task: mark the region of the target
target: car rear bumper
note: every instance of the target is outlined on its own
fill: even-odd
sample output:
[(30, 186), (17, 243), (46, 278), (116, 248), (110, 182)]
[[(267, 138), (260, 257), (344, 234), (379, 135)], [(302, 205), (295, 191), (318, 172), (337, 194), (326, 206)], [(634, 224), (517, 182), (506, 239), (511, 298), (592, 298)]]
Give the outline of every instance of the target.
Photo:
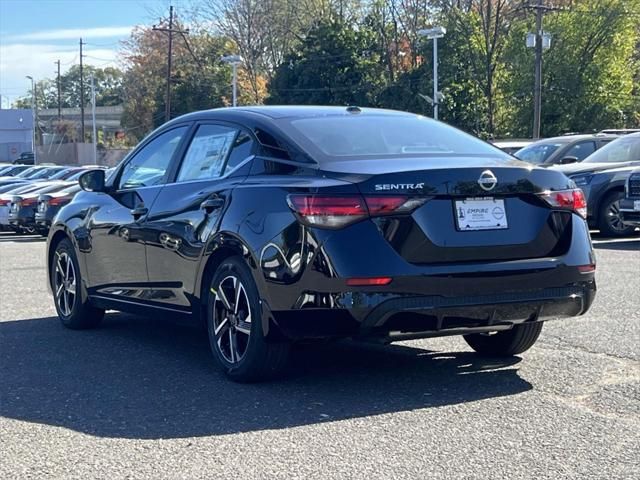
[(640, 202), (640, 198), (633, 199), (625, 198), (620, 201), (620, 210), (622, 219), (624, 223), (632, 225), (640, 226), (640, 210), (635, 208), (636, 202)]
[[(596, 287), (592, 273), (588, 280), (560, 287), (542, 288), (537, 290), (505, 291), (500, 293), (448, 295), (415, 295), (381, 291), (347, 291), (340, 293), (305, 292), (301, 297), (302, 304), (295, 309), (271, 312), (275, 321), (282, 333), (289, 338), (335, 337), (344, 336), (396, 339), (429, 337), (462, 334), (478, 331), (493, 331), (505, 329), (527, 321), (540, 321), (582, 315), (589, 309), (595, 297)], [(316, 307), (310, 302), (318, 302)]]

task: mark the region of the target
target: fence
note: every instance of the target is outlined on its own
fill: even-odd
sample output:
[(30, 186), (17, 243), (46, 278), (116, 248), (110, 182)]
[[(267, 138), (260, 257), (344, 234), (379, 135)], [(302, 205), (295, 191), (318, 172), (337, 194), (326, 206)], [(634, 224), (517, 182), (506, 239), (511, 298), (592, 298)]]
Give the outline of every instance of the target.
[(67, 143), (65, 144), (54, 144), (39, 146), (37, 148), (37, 163), (52, 163), (62, 165), (87, 165), (96, 163), (99, 165), (114, 166), (122, 160), (130, 150), (126, 149), (119, 149), (97, 150), (97, 161), (94, 162), (93, 145), (85, 143)]

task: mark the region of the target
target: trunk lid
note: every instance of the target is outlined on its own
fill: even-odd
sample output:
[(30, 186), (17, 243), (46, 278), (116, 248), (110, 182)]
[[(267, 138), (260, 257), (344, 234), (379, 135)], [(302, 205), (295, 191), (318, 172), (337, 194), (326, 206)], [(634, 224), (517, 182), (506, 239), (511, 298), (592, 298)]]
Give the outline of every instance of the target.
[[(561, 255), (569, 248), (571, 236), (571, 211), (553, 211), (539, 196), (541, 192), (571, 190), (571, 181), (560, 172), (535, 167), (520, 161), (488, 160), (484, 158), (465, 157), (453, 159), (445, 158), (402, 161), (391, 160), (376, 162), (332, 162), (330, 175), (353, 181), (363, 195), (405, 195), (409, 197), (427, 197), (427, 201), (410, 214), (377, 216), (372, 219), (383, 236), (404, 259), (413, 264), (435, 264), (447, 262), (504, 261)], [(361, 164), (357, 171), (355, 163)]]

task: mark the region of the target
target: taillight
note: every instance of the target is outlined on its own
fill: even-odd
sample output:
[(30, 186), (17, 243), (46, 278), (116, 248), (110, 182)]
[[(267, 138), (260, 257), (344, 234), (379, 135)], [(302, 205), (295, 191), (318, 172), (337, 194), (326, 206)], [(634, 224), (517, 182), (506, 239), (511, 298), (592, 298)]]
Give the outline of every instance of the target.
[(11, 200), (5, 199), (0, 199), (0, 206), (5, 206), (9, 205), (10, 202), (11, 204)]
[(391, 277), (366, 277), (362, 278), (350, 278), (346, 279), (346, 284), (349, 286), (382, 286), (387, 285), (391, 283), (392, 279)]
[(426, 202), (427, 198), (412, 198), (405, 196), (378, 196), (344, 195), (340, 196), (305, 194), (295, 194), (288, 197), (289, 206), (305, 223), (315, 226), (327, 228), (339, 228), (371, 216), (408, 213)]
[(67, 197), (54, 197), (49, 200), (48, 203), (51, 206), (58, 206), (63, 205), (69, 202), (71, 198)]
[(23, 199), (19, 202), (15, 202), (20, 204), (22, 207), (28, 206), (32, 206), (36, 204), (37, 202), (37, 198), (25, 198), (27, 199)]
[(576, 212), (584, 218), (587, 218), (587, 202), (582, 190), (578, 188), (578, 189), (565, 190), (561, 191), (548, 191), (540, 194), (540, 197), (546, 201), (551, 206), (555, 208), (570, 210)]

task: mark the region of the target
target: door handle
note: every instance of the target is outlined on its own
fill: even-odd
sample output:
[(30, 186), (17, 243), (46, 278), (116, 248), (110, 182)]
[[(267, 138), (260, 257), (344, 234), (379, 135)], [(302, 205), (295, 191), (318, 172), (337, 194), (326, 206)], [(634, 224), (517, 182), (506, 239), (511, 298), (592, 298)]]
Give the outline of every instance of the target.
[(140, 218), (148, 213), (148, 208), (147, 208), (143, 206), (138, 206), (130, 211), (130, 212), (133, 217), (135, 221), (139, 220)]
[(224, 206), (224, 198), (220, 197), (212, 197), (202, 202), (200, 206), (201, 210), (203, 210), (208, 214), (212, 213), (215, 210), (220, 208)]

